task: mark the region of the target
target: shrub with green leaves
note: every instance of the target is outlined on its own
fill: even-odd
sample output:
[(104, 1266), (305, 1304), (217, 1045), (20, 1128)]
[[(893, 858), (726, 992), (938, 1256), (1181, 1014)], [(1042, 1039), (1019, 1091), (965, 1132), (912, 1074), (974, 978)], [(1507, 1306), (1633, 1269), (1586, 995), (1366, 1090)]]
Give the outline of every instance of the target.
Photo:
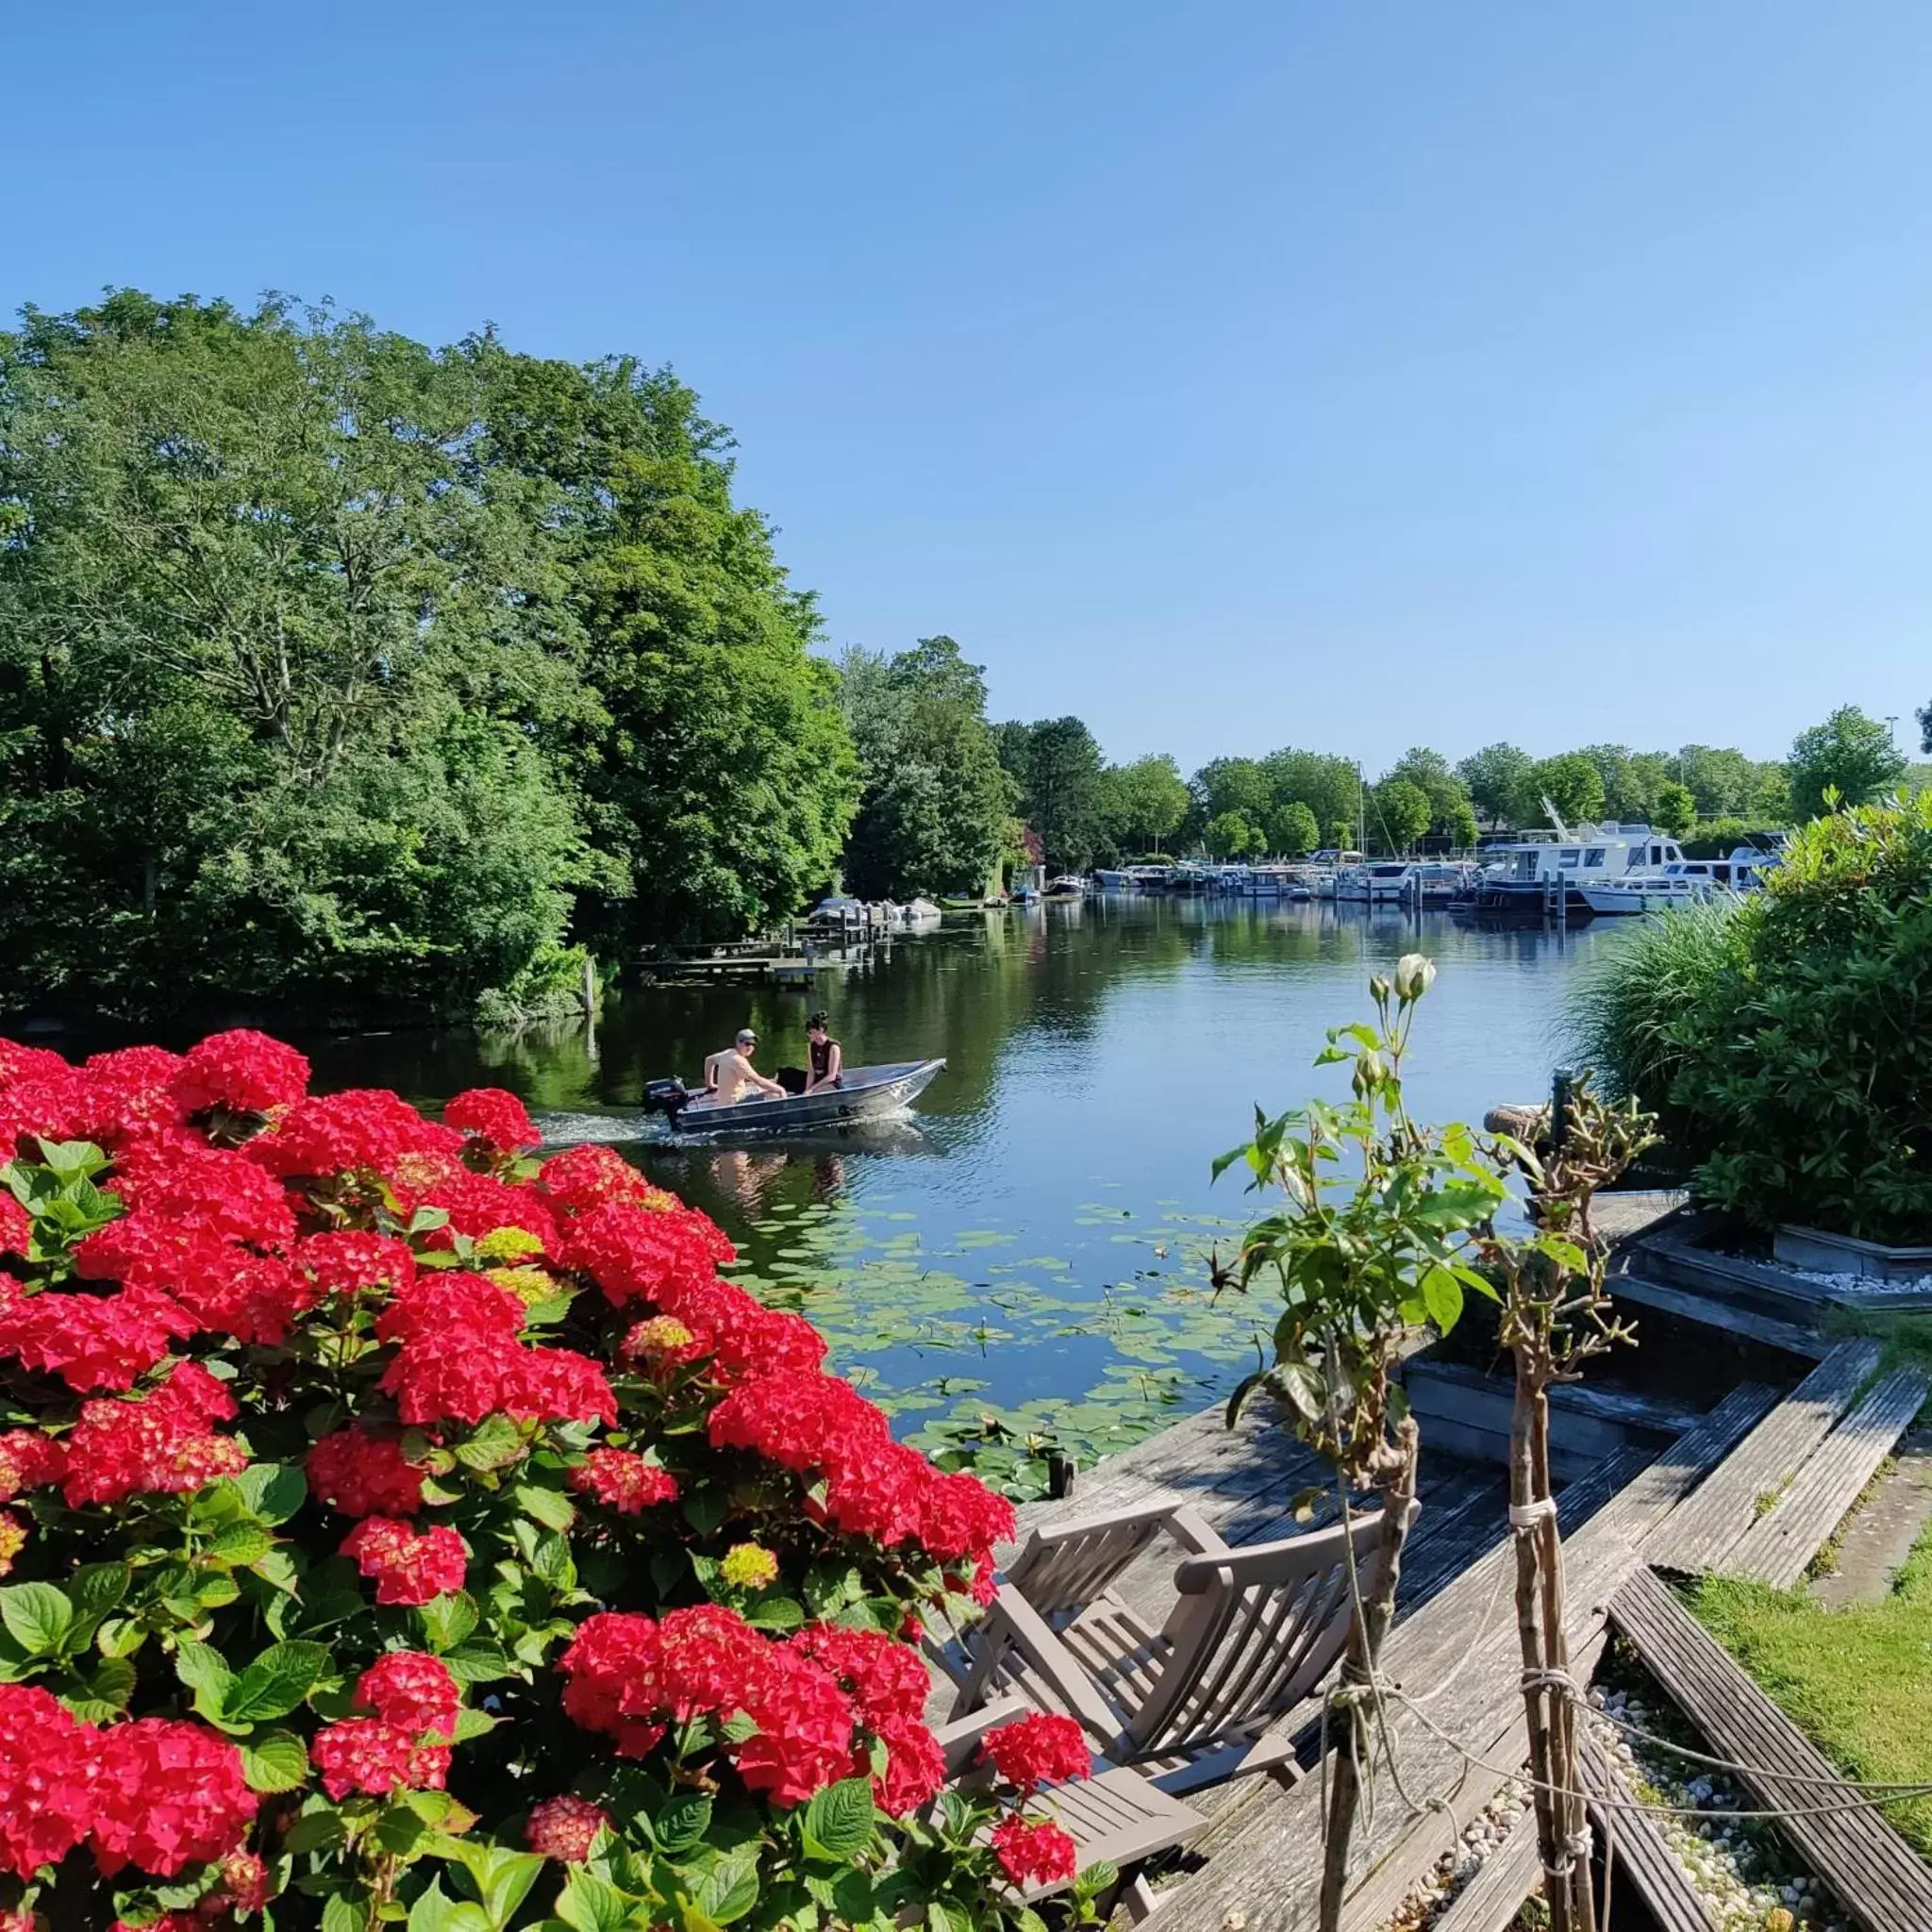
[(541, 1161), (522, 1103), (493, 1089), (458, 1096), (435, 1123), (384, 1091), (309, 1096), (303, 1057), (258, 1033), (218, 1035), (183, 1057), (142, 1046), (70, 1066), (54, 1054), (0, 1041), (0, 1923), (10, 1932), (108, 1927), (208, 1932), (237, 1924), (345, 1932), (394, 1923), (416, 1932), (713, 1932), (891, 1931), (908, 1908), (930, 1932), (1091, 1923), (1112, 1872), (1083, 1874), (1040, 1788), (1087, 1767), (1072, 1721), (1038, 1717), (991, 1734), (978, 1780), (958, 1789), (923, 1715), (930, 1681), (915, 1644), (923, 1613), (971, 1614), (1011, 1506), (893, 1440), (883, 1414), (825, 1370), (817, 1331), (718, 1277), (730, 1243), (606, 1148), (575, 1147)]
[(1763, 1228), (1794, 1222), (1876, 1241), (1908, 1244), (1932, 1240), (1932, 1152), (1925, 1140), (1932, 1110), (1932, 795), (1899, 804), (1852, 807), (1813, 822), (1796, 834), (1762, 894), (1739, 912), (1724, 956), (1690, 992), (1664, 1032), (1665, 1055), (1676, 1057), (1665, 1124), (1699, 1166), (1698, 1191)]

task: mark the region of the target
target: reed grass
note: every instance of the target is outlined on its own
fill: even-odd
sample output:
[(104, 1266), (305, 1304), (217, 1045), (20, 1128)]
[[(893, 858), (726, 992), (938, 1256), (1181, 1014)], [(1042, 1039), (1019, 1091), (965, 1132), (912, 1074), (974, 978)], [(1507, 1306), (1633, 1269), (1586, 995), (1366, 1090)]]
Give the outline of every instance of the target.
[(1578, 1064), (1595, 1070), (1599, 1090), (1613, 1098), (1632, 1098), (1659, 1115), (1669, 1135), (1673, 1114), (1669, 1091), (1685, 1055), (1671, 1038), (1671, 1026), (1703, 1003), (1724, 970), (1739, 958), (1747, 908), (1734, 899), (1715, 899), (1641, 917), (1576, 975), (1567, 996), (1564, 1024), (1567, 1044)]

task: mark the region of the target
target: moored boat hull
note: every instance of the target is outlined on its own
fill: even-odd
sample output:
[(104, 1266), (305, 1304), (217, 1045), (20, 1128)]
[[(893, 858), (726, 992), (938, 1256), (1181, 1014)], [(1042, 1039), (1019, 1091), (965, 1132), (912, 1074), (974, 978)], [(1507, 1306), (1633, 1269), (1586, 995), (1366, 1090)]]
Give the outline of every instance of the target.
[(751, 1100), (722, 1108), (700, 1101), (681, 1108), (671, 1120), (672, 1132), (681, 1139), (696, 1139), (723, 1133), (761, 1135), (835, 1128), (843, 1124), (876, 1119), (904, 1111), (947, 1065), (942, 1058), (928, 1060), (848, 1069), (841, 1086), (808, 1094)]

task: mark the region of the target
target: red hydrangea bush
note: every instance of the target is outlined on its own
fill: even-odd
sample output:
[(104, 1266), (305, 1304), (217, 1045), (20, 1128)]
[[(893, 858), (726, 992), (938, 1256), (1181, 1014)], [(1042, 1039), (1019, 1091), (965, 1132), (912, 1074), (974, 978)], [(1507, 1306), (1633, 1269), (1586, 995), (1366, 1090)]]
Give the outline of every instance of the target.
[[(384, 1091), (310, 1096), (303, 1056), (258, 1033), (226, 1032), (180, 1056), (143, 1046), (71, 1065), (56, 1054), (0, 1041), (0, 1927), (354, 1928), (403, 1922), (419, 1932), (643, 1928), (1041, 1927), (1020, 1892), (1074, 1881), (1074, 1849), (1042, 1789), (1091, 1769), (1077, 1725), (1042, 1718), (997, 1731), (957, 1789), (926, 1723), (920, 1618), (984, 1598), (1010, 1506), (893, 1441), (883, 1414), (826, 1371), (816, 1331), (720, 1277), (730, 1242), (608, 1149), (579, 1146), (543, 1159), (522, 1103), (494, 1090), (458, 1095), (435, 1122)], [(1050, 1910), (1085, 1921), (1109, 1874), (1094, 1873)]]

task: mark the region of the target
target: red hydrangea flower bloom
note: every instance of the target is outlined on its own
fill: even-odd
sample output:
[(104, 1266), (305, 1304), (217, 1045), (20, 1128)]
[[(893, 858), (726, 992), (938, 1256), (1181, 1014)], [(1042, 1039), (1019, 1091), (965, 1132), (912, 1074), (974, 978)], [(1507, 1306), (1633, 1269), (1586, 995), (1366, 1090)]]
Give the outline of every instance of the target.
[(422, 1652), (391, 1651), (380, 1657), (357, 1682), (355, 1704), (419, 1740), (426, 1735), (446, 1742), (454, 1734), (461, 1698), (457, 1685), (444, 1664), (433, 1656)]
[(664, 1724), (651, 1720), (660, 1707), (658, 1672), (661, 1648), (657, 1623), (645, 1616), (621, 1612), (595, 1612), (585, 1620), (556, 1665), (566, 1680), (561, 1701), (565, 1712), (581, 1727), (613, 1737), (619, 1757), (642, 1757), (664, 1736)]
[(0, 1870), (28, 1880), (40, 1865), (56, 1862), (79, 1842), (93, 1813), (92, 1774), (94, 1730), (75, 1718), (51, 1693), (36, 1685), (0, 1684)]
[(592, 1208), (578, 1217), (562, 1241), (558, 1255), (562, 1265), (588, 1274), (615, 1307), (636, 1298), (661, 1301), (666, 1294), (709, 1283), (718, 1266), (736, 1257), (732, 1244), (706, 1215), (682, 1208), (658, 1211), (611, 1203)]
[(117, 1155), (114, 1178), (127, 1206), (141, 1214), (226, 1239), (279, 1247), (294, 1238), (295, 1217), (283, 1186), (242, 1153), (195, 1143), (186, 1147), (143, 1138)]
[(827, 1350), (824, 1340), (807, 1320), (790, 1312), (770, 1309), (743, 1289), (722, 1280), (708, 1279), (692, 1285), (664, 1289), (658, 1299), (666, 1317), (680, 1322), (691, 1332), (692, 1345), (683, 1359), (710, 1355), (719, 1379), (730, 1380), (784, 1370), (817, 1372)]
[(563, 1794), (531, 1807), (526, 1827), (526, 1841), (531, 1851), (564, 1863), (582, 1863), (587, 1859), (598, 1832), (611, 1824), (608, 1815), (595, 1804), (573, 1794)]
[(676, 1481), (667, 1471), (634, 1453), (610, 1447), (600, 1447), (590, 1451), (585, 1462), (570, 1474), (571, 1487), (591, 1495), (620, 1513), (641, 1513), (644, 1508), (675, 1499), (678, 1492)]
[(247, 1029), (235, 1029), (208, 1037), (190, 1050), (174, 1079), (174, 1091), (189, 1113), (220, 1107), (235, 1112), (265, 1113), (298, 1101), (306, 1095), (311, 1065), (299, 1051), (262, 1033)]
[(58, 1440), (31, 1429), (15, 1429), (0, 1433), (0, 1502), (6, 1502), (26, 1490), (59, 1482), (66, 1470), (66, 1450)]
[(878, 1733), (889, 1751), (887, 1769), (873, 1779), (875, 1801), (895, 1817), (906, 1817), (931, 1803), (946, 1782), (945, 1754), (923, 1720), (891, 1724)]
[(1043, 1713), (1030, 1716), (989, 1731), (983, 1740), (982, 1750), (1001, 1779), (1026, 1793), (1048, 1785), (1091, 1775), (1092, 1758), (1080, 1724), (1069, 1716)]
[(28, 1081), (57, 1077), (72, 1071), (67, 1061), (56, 1051), (28, 1045), (0, 1038), (0, 1091)]
[(443, 1120), (446, 1125), (470, 1133), (496, 1152), (511, 1153), (540, 1145), (541, 1137), (535, 1128), (524, 1103), (514, 1094), (501, 1089), (483, 1088), (467, 1091), (453, 1097), (443, 1108)]
[(1032, 1886), (1068, 1884), (1077, 1875), (1077, 1851), (1073, 1840), (1059, 1825), (1047, 1822), (1030, 1822), (1017, 1814), (1010, 1814), (990, 1835), (997, 1858), (1011, 1882), (1023, 1890)]
[(221, 1888), (220, 1896), (234, 1908), (242, 1911), (259, 1911), (273, 1896), (271, 1875), (261, 1857), (247, 1852), (234, 1852), (220, 1861)]
[(741, 1707), (758, 1726), (758, 1734), (736, 1746), (732, 1756), (740, 1775), (751, 1790), (763, 1791), (774, 1805), (790, 1807), (863, 1767), (853, 1747), (855, 1710), (832, 1674), (799, 1650), (774, 1646), (749, 1688)]
[(969, 1472), (944, 1473), (927, 1467), (929, 1478), (924, 1494), (921, 1544), (943, 1561), (979, 1556), (1016, 1535), (1016, 1516), (1010, 1500), (995, 1493)]
[(295, 1245), (291, 1257), (294, 1266), (313, 1280), (321, 1295), (378, 1291), (391, 1295), (405, 1292), (417, 1277), (414, 1254), (400, 1241), (359, 1230), (336, 1230), (306, 1237)]
[(395, 1301), (377, 1319), (375, 1333), (381, 1341), (445, 1339), (457, 1333), (496, 1342), (514, 1341), (527, 1314), (526, 1305), (512, 1292), (474, 1273), (455, 1272), (421, 1274), (400, 1291)]
[(881, 1632), (817, 1623), (799, 1631), (790, 1644), (833, 1673), (857, 1706), (863, 1722), (875, 1732), (921, 1720), (931, 1687), (930, 1675), (919, 1657), (907, 1645)]
[(417, 1607), (445, 1592), (462, 1589), (467, 1571), (468, 1550), (458, 1531), (441, 1524), (418, 1535), (408, 1523), (382, 1516), (371, 1516), (361, 1521), (343, 1541), (341, 1551), (354, 1559), (364, 1576), (375, 1580), (377, 1604)]
[(374, 1717), (346, 1719), (322, 1727), (310, 1741), (310, 1756), (322, 1776), (324, 1788), (330, 1799), (338, 1803), (354, 1792), (378, 1796), (411, 1784), (411, 1761), (417, 1745), (409, 1730)]
[(410, 1517), (421, 1507), (425, 1471), (406, 1458), (398, 1441), (354, 1426), (320, 1439), (309, 1451), (304, 1466), (311, 1491), (322, 1502), (348, 1516)]
[(278, 1257), (259, 1255), (227, 1242), (198, 1246), (185, 1257), (172, 1287), (175, 1297), (209, 1333), (230, 1335), (242, 1341), (280, 1345), (300, 1315), (320, 1298), (313, 1281)]
[(652, 1187), (645, 1177), (609, 1145), (587, 1142), (564, 1149), (545, 1161), (540, 1169), (537, 1185), (562, 1214), (575, 1216), (608, 1204), (620, 1203), (637, 1207), (671, 1205), (674, 1198)]
[(0, 1188), (0, 1254), (11, 1253), (25, 1257), (27, 1254), (32, 1233), (32, 1221), (26, 1210), (11, 1193)]
[(174, 1365), (165, 1382), (143, 1396), (91, 1401), (83, 1406), (78, 1424), (67, 1438), (63, 1491), (70, 1506), (116, 1501), (140, 1491), (188, 1492), (218, 1475), (234, 1474), (246, 1465), (247, 1455), (239, 1442), (212, 1431), (210, 1422), (235, 1416), (236, 1405), (223, 1386), (197, 1362)]
[(0, 1316), (0, 1355), (17, 1357), (28, 1369), (58, 1374), (75, 1391), (125, 1390), (168, 1353), (172, 1339), (194, 1333), (195, 1323), (174, 1300), (153, 1289), (130, 1288), (108, 1296), (50, 1291), (21, 1299)]
[(350, 1090), (333, 1095), (299, 1099), (275, 1125), (247, 1142), (247, 1154), (277, 1175), (332, 1175), (354, 1170), (388, 1174), (407, 1153), (454, 1155), (462, 1145), (460, 1134), (427, 1121), (397, 1095), (383, 1090)]
[(480, 1240), (501, 1228), (518, 1227), (549, 1248), (559, 1240), (549, 1205), (535, 1191), (508, 1184), (491, 1176), (452, 1163), (447, 1169), (420, 1178), (407, 1173), (397, 1185), (398, 1199), (408, 1213), (424, 1207), (442, 1208), (449, 1217), (444, 1226), (428, 1234), (425, 1246), (447, 1249), (458, 1233)]
[(503, 1407), (513, 1418), (532, 1422), (600, 1421), (612, 1427), (618, 1420), (615, 1399), (601, 1366), (578, 1353), (561, 1348), (520, 1348), (506, 1363)]
[(239, 1751), (225, 1739), (197, 1724), (150, 1718), (114, 1724), (98, 1732), (90, 1839), (102, 1872), (109, 1875), (126, 1861), (156, 1876), (170, 1877), (189, 1865), (216, 1859), (236, 1849), (253, 1820), (260, 1800), (246, 1785)]
[(712, 1410), (708, 1428), (713, 1447), (745, 1447), (799, 1473), (817, 1468), (834, 1446), (861, 1457), (891, 1441), (889, 1424), (884, 1414), (841, 1379), (813, 1372), (783, 1371), (741, 1383)]

